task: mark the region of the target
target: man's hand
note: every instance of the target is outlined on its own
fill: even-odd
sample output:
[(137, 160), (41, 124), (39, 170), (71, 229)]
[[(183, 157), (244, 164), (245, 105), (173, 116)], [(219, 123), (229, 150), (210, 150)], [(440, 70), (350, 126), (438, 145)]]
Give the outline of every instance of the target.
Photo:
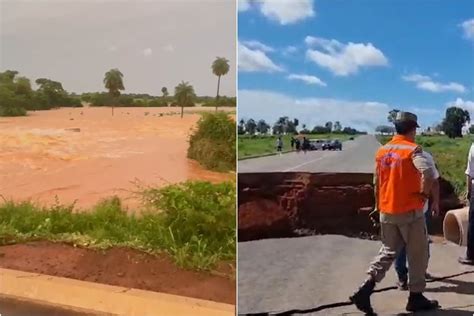
[(380, 219), (379, 210), (376, 208), (375, 207), (373, 211), (369, 213), (369, 217), (374, 227), (378, 228), (380, 225)]

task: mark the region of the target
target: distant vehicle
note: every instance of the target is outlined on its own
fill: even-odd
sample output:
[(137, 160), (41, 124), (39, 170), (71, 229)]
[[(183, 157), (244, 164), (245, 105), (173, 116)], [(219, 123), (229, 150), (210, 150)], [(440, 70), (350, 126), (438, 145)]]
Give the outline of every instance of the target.
[(309, 140), (310, 144), (310, 150), (323, 150), (323, 146), (325, 142), (324, 140), (318, 139), (311, 139)]
[(332, 150), (332, 142), (330, 140), (326, 140), (323, 144), (322, 149), (325, 150)]
[(342, 150), (342, 143), (338, 140), (334, 140), (332, 141), (328, 141), (324, 143), (322, 149), (325, 150)]
[(337, 139), (331, 142), (332, 151), (333, 150), (342, 150), (342, 143), (338, 140)]

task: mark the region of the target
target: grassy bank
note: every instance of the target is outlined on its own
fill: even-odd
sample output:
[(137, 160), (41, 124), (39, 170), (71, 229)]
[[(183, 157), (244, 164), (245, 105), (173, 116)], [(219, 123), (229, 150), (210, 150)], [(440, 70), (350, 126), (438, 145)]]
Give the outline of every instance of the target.
[[(454, 187), (458, 196), (462, 196), (466, 193), (465, 173), (469, 148), (474, 140), (474, 136), (465, 136), (464, 138), (450, 139), (446, 136), (417, 136), (416, 142), (433, 155), (439, 170), (442, 177), (449, 181)], [(387, 142), (392, 138), (389, 136), (380, 136), (378, 137), (382, 144)]]
[(115, 197), (103, 201), (90, 210), (76, 212), (73, 205), (63, 205), (57, 204), (50, 207), (39, 207), (29, 202), (6, 202), (0, 206), (0, 244), (6, 244), (37, 240), (62, 241), (85, 247), (98, 248), (108, 248), (118, 246), (128, 247), (151, 253), (168, 252), (179, 266), (200, 270), (212, 270), (218, 262), (235, 260), (235, 183), (212, 184), (207, 182), (193, 181), (161, 188), (145, 188), (140, 191), (147, 209), (137, 215), (131, 215), (123, 208), (119, 199)]
[[(276, 144), (277, 136), (260, 136), (238, 135), (238, 158), (240, 159), (251, 156), (255, 156), (272, 153), (276, 153)], [(338, 139), (342, 141), (349, 139), (352, 135), (336, 134), (315, 134), (313, 135), (308, 135), (307, 138), (312, 139)], [(283, 145), (283, 151), (287, 151), (291, 150), (291, 145), (290, 143), (291, 135), (282, 135)]]

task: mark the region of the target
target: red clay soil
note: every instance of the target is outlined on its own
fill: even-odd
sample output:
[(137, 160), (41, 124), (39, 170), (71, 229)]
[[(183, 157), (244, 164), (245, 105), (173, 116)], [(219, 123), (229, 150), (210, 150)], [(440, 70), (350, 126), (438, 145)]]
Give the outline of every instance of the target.
[[(325, 234), (340, 234), (348, 236), (375, 239), (379, 234), (368, 217), (369, 212), (374, 209), (373, 174), (351, 173), (281, 173), (239, 173), (238, 192), (238, 220), (239, 224), (238, 233), (238, 241), (246, 241), (267, 238), (278, 238), (302, 235)], [(440, 184), (441, 208), (443, 215), (447, 210), (459, 207), (461, 203), (457, 197), (451, 184), (441, 178)], [(433, 234), (440, 229), (439, 223), (443, 217), (434, 219)]]
[(235, 282), (231, 277), (231, 268), (226, 265), (222, 265), (218, 272), (229, 277), (185, 270), (178, 268), (170, 258), (164, 256), (158, 257), (143, 253), (135, 250), (123, 248), (117, 248), (101, 251), (74, 247), (66, 244), (39, 241), (22, 244), (9, 245), (0, 247), (0, 267), (24, 271), (106, 284), (166, 293), (232, 304), (235, 304), (236, 289)]
[(239, 211), (238, 226), (240, 231), (244, 232), (239, 239), (241, 241), (253, 240), (276, 237), (289, 237), (294, 236), (293, 230), (289, 219), (285, 211), (276, 202), (266, 199), (259, 199), (247, 202), (239, 207)]

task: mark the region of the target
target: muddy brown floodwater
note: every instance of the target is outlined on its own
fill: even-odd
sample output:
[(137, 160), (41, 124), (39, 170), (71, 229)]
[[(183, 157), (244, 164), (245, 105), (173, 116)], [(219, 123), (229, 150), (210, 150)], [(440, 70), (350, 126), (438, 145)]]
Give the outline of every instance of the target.
[(179, 108), (115, 108), (115, 115), (111, 116), (111, 108), (64, 108), (55, 110), (31, 112), (27, 117), (7, 118), (0, 118), (0, 194), (8, 199), (21, 200), (30, 199), (41, 204), (55, 203), (56, 195), (61, 203), (70, 203), (77, 201), (77, 206), (83, 208), (90, 207), (102, 199), (114, 195), (120, 196), (128, 207), (135, 207), (140, 203), (132, 192), (137, 188), (135, 184), (161, 186), (171, 183), (200, 179), (215, 182), (234, 179), (236, 175), (218, 173), (205, 170), (196, 162), (186, 158), (190, 132), (200, 117), (199, 112), (214, 109), (197, 107), (187, 109), (183, 119), (179, 118)]

